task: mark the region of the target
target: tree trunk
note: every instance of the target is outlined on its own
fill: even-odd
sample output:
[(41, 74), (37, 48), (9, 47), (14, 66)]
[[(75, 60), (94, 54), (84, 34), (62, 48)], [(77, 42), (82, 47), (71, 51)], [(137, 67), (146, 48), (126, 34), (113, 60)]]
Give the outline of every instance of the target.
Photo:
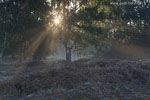
[(66, 47), (66, 61), (70, 63), (71, 61), (71, 48)]

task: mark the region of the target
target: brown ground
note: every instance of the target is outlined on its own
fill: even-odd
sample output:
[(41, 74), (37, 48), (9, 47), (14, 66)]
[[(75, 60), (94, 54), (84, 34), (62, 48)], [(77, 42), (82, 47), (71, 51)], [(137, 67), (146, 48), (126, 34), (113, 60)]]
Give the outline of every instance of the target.
[(0, 100), (56, 100), (150, 100), (150, 65), (149, 61), (143, 60), (145, 61), (138, 61), (116, 60), (109, 60), (91, 59), (93, 60), (87, 59), (82, 59), (69, 64), (64, 61), (49, 62), (43, 63), (45, 62), (33, 62), (24, 64), (10, 65), (1, 65), (0, 70)]

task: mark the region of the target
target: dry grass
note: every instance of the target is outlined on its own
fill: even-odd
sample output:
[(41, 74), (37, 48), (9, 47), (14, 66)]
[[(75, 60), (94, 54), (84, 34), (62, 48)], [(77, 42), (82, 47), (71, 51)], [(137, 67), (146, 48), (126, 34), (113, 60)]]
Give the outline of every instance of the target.
[(82, 59), (69, 64), (64, 61), (60, 61), (47, 64), (43, 63), (35, 63), (26, 64), (25, 68), (19, 72), (19, 68), (23, 66), (18, 67), (17, 74), (16, 74), (14, 79), (0, 83), (0, 91), (4, 93), (8, 92), (8, 91), (12, 93), (17, 92), (17, 94), (27, 94), (35, 92), (40, 90), (52, 88), (68, 88), (68, 89), (76, 87), (85, 82), (101, 82), (108, 83), (106, 82), (113, 83), (130, 83), (130, 82), (138, 84), (149, 84), (150, 82), (150, 70), (145, 69), (150, 67), (148, 64), (146, 67), (139, 64), (136, 64), (136, 62), (132, 61), (109, 60), (100, 60), (94, 61), (86, 59), (87, 60)]

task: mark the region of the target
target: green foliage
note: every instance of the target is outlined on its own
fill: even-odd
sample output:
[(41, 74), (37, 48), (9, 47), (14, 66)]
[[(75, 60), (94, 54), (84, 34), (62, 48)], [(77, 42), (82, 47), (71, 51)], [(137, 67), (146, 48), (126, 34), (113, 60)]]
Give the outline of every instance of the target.
[[(39, 34), (34, 32), (36, 31), (33, 31), (34, 28), (41, 27), (45, 24), (45, 16), (49, 10), (50, 9), (47, 3), (47, 6), (45, 0), (25, 0), (27, 1), (19, 0), (8, 0), (10, 1), (5, 1), (1, 3), (1, 7), (0, 12), (2, 13), (0, 17), (1, 21), (0, 26), (1, 32), (0, 32), (3, 36), (1, 39), (2, 40), (4, 40), (4, 34), (6, 32), (8, 33), (7, 38), (7, 40), (4, 52), (4, 56), (7, 55), (19, 54), (23, 52), (24, 52), (23, 47), (24, 43), (27, 41), (29, 42), (33, 37), (35, 34)], [(28, 31), (32, 30), (32, 33)]]
[[(1, 52), (5, 49), (3, 53), (5, 57), (5, 55), (19, 55), (23, 53), (29, 49), (32, 45), (33, 39), (36, 37), (40, 37), (42, 32), (47, 31), (44, 33), (50, 33), (49, 38), (42, 38), (42, 42), (38, 44), (37, 51), (33, 54), (40, 56), (48, 54), (50, 48), (43, 45), (51, 41), (53, 36), (51, 31), (59, 31), (56, 38), (54, 39), (63, 41), (64, 45), (68, 45), (68, 41), (73, 41), (73, 45), (85, 48), (88, 44), (93, 45), (96, 47), (100, 45), (101, 41), (105, 41), (109, 39), (113, 39), (117, 40), (121, 42), (140, 44), (148, 44), (150, 41), (149, 27), (150, 23), (149, 18), (150, 20), (150, 11), (149, 6), (150, 8), (149, 2), (143, 1), (141, 5), (125, 5), (123, 6), (111, 5), (111, 2), (121, 2), (118, 0), (109, 0), (111, 1), (102, 0), (49, 0), (49, 2), (46, 0), (7, 0), (2, 2), (0, 2), (0, 50)], [(56, 29), (53, 29), (54, 26), (51, 20), (54, 16), (56, 16), (54, 12), (62, 16), (61, 26)], [(5, 45), (4, 41), (5, 37), (5, 33), (8, 33), (6, 41), (7, 41)], [(28, 42), (28, 46), (24, 45)], [(49, 30), (46, 29), (49, 27)]]

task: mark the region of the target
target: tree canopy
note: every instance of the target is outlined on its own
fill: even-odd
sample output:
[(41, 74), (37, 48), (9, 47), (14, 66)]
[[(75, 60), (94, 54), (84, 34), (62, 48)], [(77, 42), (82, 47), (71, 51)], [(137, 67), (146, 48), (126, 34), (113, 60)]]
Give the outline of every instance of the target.
[[(0, 3), (0, 50), (3, 56), (11, 55), (15, 57), (17, 55), (25, 58), (29, 56), (33, 56), (38, 57), (49, 55), (50, 53), (55, 51), (55, 45), (59, 45), (60, 42), (66, 47), (66, 52), (73, 52), (68, 50), (74, 49), (74, 51), (79, 50), (93, 44), (96, 48), (104, 42), (101, 41), (106, 41), (112, 39), (122, 43), (131, 43), (140, 45), (144, 46), (149, 46), (150, 40), (150, 33), (149, 35), (150, 29), (150, 8), (149, 10), (150, 5), (149, 1), (145, 0), (141, 1), (139, 5), (138, 4), (132, 5), (122, 5), (124, 6), (116, 5), (112, 5), (111, 2), (120, 2), (120, 0), (112, 0), (108, 1), (102, 0), (1, 0)], [(57, 26), (54, 22), (54, 18), (59, 18), (60, 22)], [(131, 0), (128, 2), (132, 2)]]

